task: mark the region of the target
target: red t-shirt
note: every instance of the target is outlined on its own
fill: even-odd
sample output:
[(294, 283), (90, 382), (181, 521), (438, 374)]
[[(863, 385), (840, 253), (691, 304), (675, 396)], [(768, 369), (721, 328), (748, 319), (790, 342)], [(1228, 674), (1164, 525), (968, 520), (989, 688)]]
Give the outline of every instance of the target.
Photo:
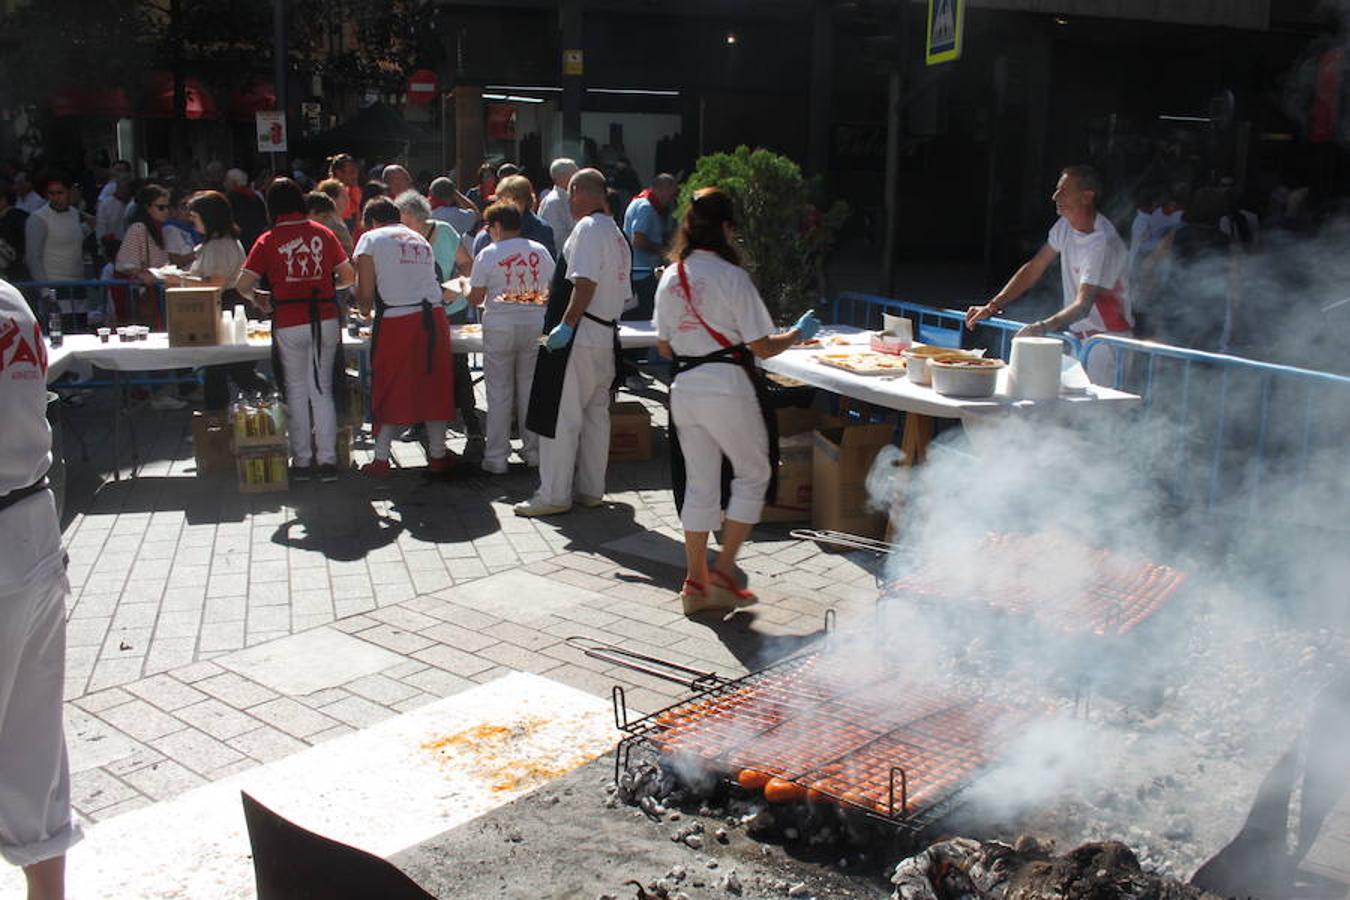
[(321, 301), (319, 311), (321, 319), (338, 318), (337, 304), (331, 302), (335, 295), (334, 270), (348, 260), (346, 252), (331, 230), (298, 214), (292, 214), (282, 217), (256, 241), (241, 269), (269, 281), (275, 309), (273, 323), (275, 328), (309, 324), (309, 311), (306, 304), (276, 302), (288, 300), (307, 300), (316, 295)]

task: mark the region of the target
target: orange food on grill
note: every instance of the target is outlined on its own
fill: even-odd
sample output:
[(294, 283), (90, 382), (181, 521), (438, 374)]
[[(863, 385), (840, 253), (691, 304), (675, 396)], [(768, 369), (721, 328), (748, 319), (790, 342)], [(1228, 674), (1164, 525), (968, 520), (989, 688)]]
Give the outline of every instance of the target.
[(742, 769), (737, 776), (737, 782), (740, 786), (749, 790), (757, 791), (763, 789), (771, 779), (771, 775), (750, 769)]
[(771, 778), (765, 784), (763, 789), (765, 799), (771, 803), (782, 804), (798, 802), (806, 798), (807, 790), (803, 787), (792, 782), (779, 778)]

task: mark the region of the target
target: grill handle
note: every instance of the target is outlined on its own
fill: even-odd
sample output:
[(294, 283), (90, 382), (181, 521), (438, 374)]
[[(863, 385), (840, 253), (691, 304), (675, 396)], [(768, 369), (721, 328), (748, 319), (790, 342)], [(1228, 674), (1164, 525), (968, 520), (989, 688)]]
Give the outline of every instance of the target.
[(900, 545), (835, 530), (793, 529), (788, 533), (791, 537), (801, 540), (827, 544), (851, 550), (860, 550), (885, 555), (892, 551), (901, 549)]
[(897, 815), (896, 800), (896, 778), (898, 773), (900, 782), (900, 797), (901, 801), (898, 813), (902, 816), (908, 815), (907, 774), (902, 767), (891, 767), (889, 774), (889, 816), (894, 819)]
[(592, 658), (686, 686), (692, 691), (705, 691), (729, 682), (731, 680), (715, 673), (696, 669), (583, 636), (571, 636), (565, 639), (565, 643)]

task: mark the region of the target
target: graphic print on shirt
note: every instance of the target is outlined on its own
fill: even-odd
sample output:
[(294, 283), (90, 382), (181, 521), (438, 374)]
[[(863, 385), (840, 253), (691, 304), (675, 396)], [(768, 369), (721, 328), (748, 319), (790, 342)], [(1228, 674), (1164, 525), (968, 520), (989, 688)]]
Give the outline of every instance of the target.
[(307, 239), (303, 237), (296, 237), (281, 245), (277, 252), (284, 257), (286, 265), (286, 281), (291, 282), (317, 281), (322, 278), (323, 241), (319, 235), (313, 235)]
[(518, 293), (541, 293), (543, 289), (540, 283), (540, 269), (541, 257), (537, 251), (532, 251), (527, 254), (517, 252), (498, 260), (497, 265), (503, 272), (506, 287), (509, 293), (514, 282), (518, 287)]
[(400, 253), (400, 265), (424, 265), (433, 262), (433, 252), (431, 246), (424, 240), (412, 234), (404, 234), (398, 233), (393, 236), (399, 247)]
[(14, 319), (0, 320), (0, 373), (8, 372), (8, 376), (17, 380), (32, 380), (45, 377), (47, 369), (47, 355), (40, 328), (35, 322), (30, 338), (23, 337), (20, 323)]
[(680, 317), (676, 327), (676, 332), (696, 332), (706, 334), (706, 330), (698, 317), (703, 312), (703, 299), (706, 294), (706, 281), (701, 277), (695, 274), (686, 272), (690, 289), (694, 292), (692, 298), (686, 296), (683, 286), (677, 281), (675, 285), (675, 292), (682, 302)]

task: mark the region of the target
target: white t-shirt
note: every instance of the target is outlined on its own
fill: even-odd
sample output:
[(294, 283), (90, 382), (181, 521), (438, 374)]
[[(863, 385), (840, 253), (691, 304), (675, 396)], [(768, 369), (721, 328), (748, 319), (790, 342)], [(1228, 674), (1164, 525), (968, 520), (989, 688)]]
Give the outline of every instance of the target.
[(383, 316), (391, 318), (418, 313), (423, 299), (439, 307), (442, 294), (440, 285), (436, 278), (434, 254), (430, 244), (417, 233), (401, 224), (389, 224), (364, 232), (356, 244), (353, 256), (370, 256), (374, 262), (378, 293), (386, 308)]
[[(566, 243), (564, 253), (568, 263), (566, 277), (575, 284), (578, 278), (586, 278), (596, 283), (597, 287), (587, 312), (600, 319), (617, 322), (622, 314), (625, 302), (631, 294), (631, 253), (627, 242), (612, 217), (602, 211), (590, 214), (578, 221)], [(603, 348), (613, 346), (613, 330), (587, 318), (583, 318), (577, 328), (574, 346)]]
[(555, 242), (554, 252), (561, 255), (575, 223), (570, 210), (570, 202), (566, 191), (554, 186), (545, 193), (539, 204), (538, 215), (553, 231)]
[[(700, 322), (698, 316), (733, 344), (755, 341), (774, 332), (774, 325), (767, 309), (747, 272), (709, 251), (697, 249), (683, 262), (698, 317), (690, 309), (675, 264), (666, 268), (656, 289), (654, 322), (658, 337), (668, 342), (679, 357), (696, 357), (715, 352), (723, 348)], [(677, 376), (671, 389), (711, 394), (753, 394), (753, 386), (744, 372), (736, 365), (718, 362), (705, 364)]]
[(195, 257), (189, 269), (190, 274), (221, 280), (225, 288), (233, 287), (245, 260), (245, 253), (239, 241), (232, 237), (216, 237), (195, 247)]
[[(5, 424), (0, 430), (0, 497), (35, 483), (51, 466), (51, 433), (46, 417), (47, 390), (46, 386), (47, 352), (36, 320), (23, 296), (8, 283), (0, 280), (0, 409), (4, 410)], [(0, 512), (0, 596), (19, 591), (62, 570), (64, 564), (60, 532), (52, 493), (48, 491), (33, 495)]]
[(497, 243), (492, 243), (480, 251), (475, 258), (471, 277), (471, 286), (485, 288), (484, 324), (542, 324), (546, 307), (500, 302), (504, 294), (539, 293), (546, 301), (555, 266), (548, 249), (540, 243), (519, 236)]
[(1076, 333), (1097, 332), (1129, 332), (1134, 324), (1126, 278), (1128, 251), (1111, 222), (1098, 213), (1091, 233), (1076, 231), (1064, 217), (1060, 217), (1049, 232), (1048, 244), (1060, 254), (1063, 304), (1066, 308), (1075, 302), (1079, 287), (1084, 284), (1095, 285), (1101, 289), (1088, 316), (1071, 325), (1071, 330)]

